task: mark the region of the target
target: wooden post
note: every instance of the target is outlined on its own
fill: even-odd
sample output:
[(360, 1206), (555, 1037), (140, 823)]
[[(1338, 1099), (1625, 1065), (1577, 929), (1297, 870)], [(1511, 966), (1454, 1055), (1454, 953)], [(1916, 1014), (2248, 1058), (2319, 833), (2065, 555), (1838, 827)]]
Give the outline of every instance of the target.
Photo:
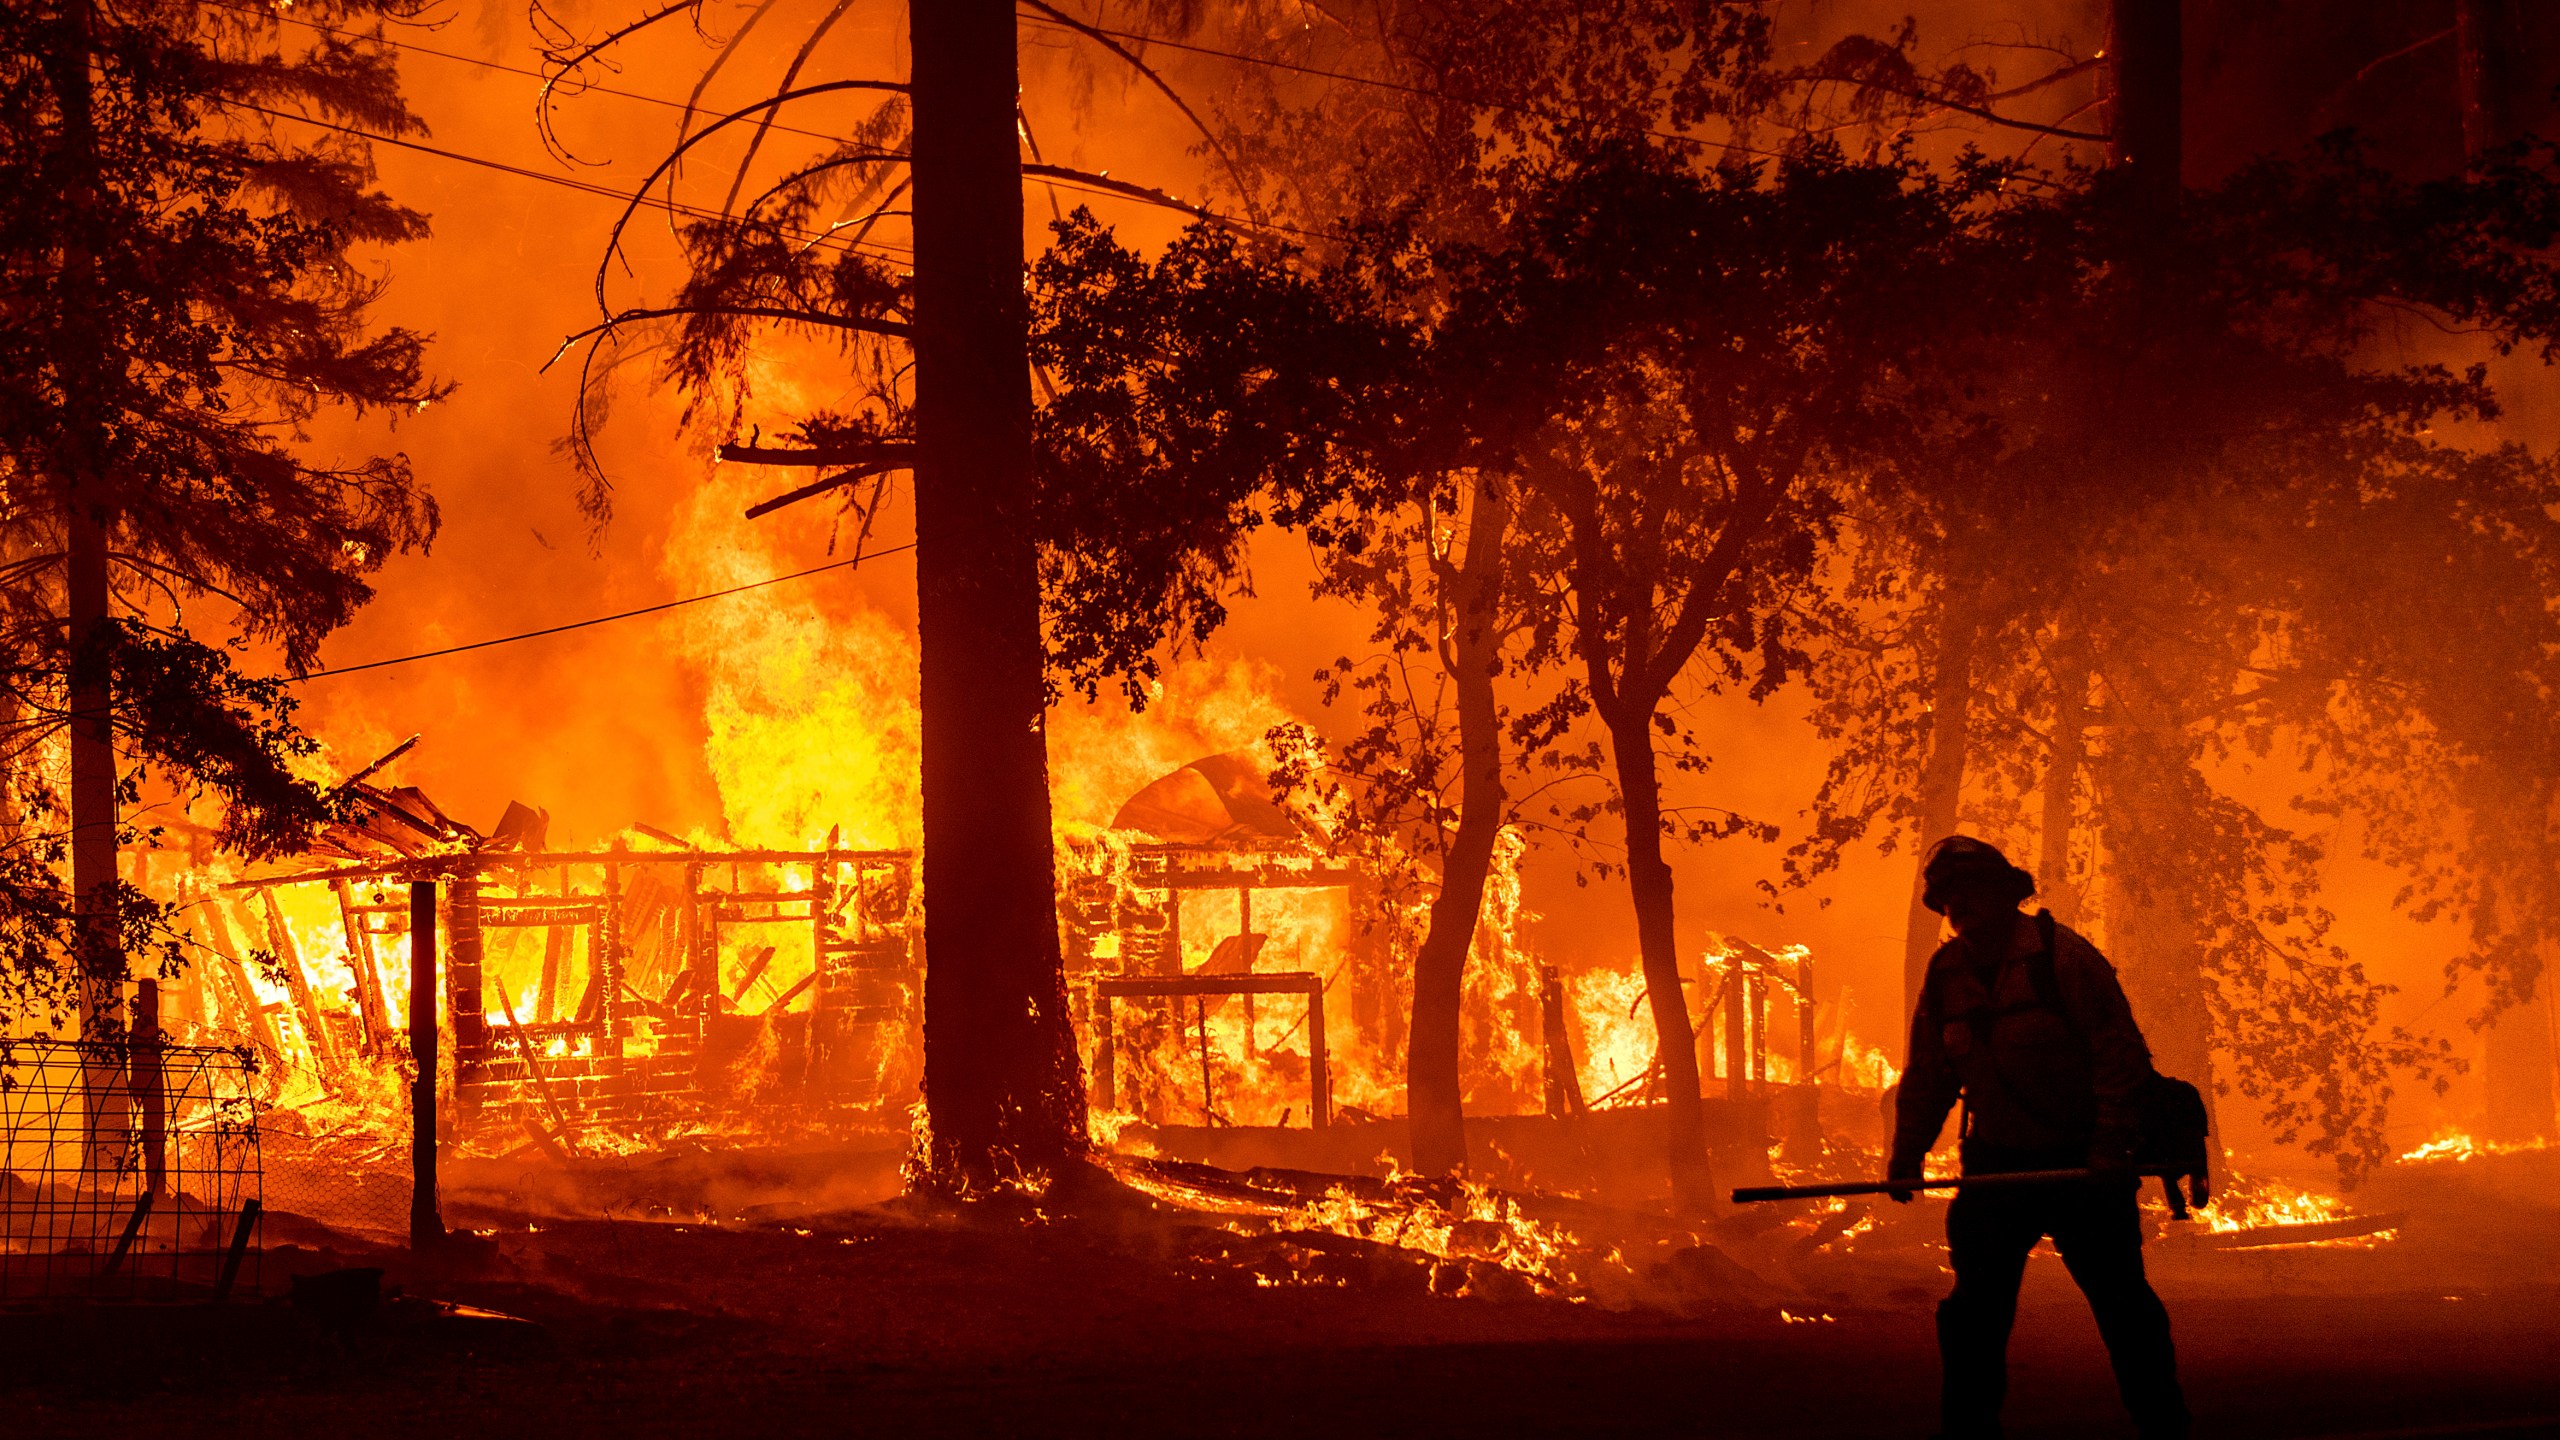
[(1541, 978), (1540, 1004), (1545, 1058), (1545, 1094), (1547, 1113), (1552, 1116), (1580, 1115), (1587, 1108), (1582, 1092), (1568, 1024), (1564, 986), (1558, 969), (1549, 963), (1538, 966)]
[(1817, 1016), (1814, 999), (1814, 967), (1809, 953), (1798, 959), (1796, 968), (1798, 1031), (1798, 1080), (1809, 1085), (1814, 1083), (1817, 1064), (1818, 1035)]
[(1211, 1046), (1207, 1026), (1208, 996), (1202, 995), (1196, 1000), (1200, 1064), (1203, 1087), (1203, 1125), (1216, 1124)]
[[(623, 925), (621, 867), (617, 862), (605, 865), (603, 907), (596, 932), (589, 995), (594, 1005), (597, 1055), (620, 1055), (618, 1015), (622, 977), (622, 933)], [(611, 848), (618, 854), (626, 848), (624, 841), (617, 839)]]
[(1814, 997), (1814, 966), (1809, 952), (1798, 959), (1796, 969), (1798, 1032), (1798, 1116), (1793, 1130), (1799, 1156), (1808, 1159), (1819, 1157), (1824, 1148), (1818, 1077), (1818, 1020)]
[(1748, 1060), (1747, 985), (1743, 961), (1738, 951), (1727, 964), (1725, 979), (1725, 1046), (1726, 1094), (1729, 1099), (1741, 1099), (1749, 1093)]
[(445, 947), (450, 978), (450, 1010), (455, 1033), (457, 1063), (473, 1073), (488, 1060), (491, 1045), (484, 1007), (484, 944), (477, 872), (458, 872), (449, 877), (446, 910), (447, 937)]
[(700, 893), (703, 868), (698, 862), (685, 866), (681, 921), (682, 939), (679, 953), (690, 977), (687, 989), (691, 1008), (700, 1015), (716, 1014), (719, 1009), (720, 987), (718, 982), (716, 945), (706, 944), (701, 918)]
[(1320, 979), (1309, 992), (1309, 1013), (1308, 1017), (1311, 1118), (1313, 1128), (1322, 1129), (1330, 1125), (1329, 1057), (1324, 1014), (1324, 995)]
[(1751, 1031), (1751, 1076), (1755, 1089), (1768, 1083), (1769, 1042), (1768, 1027), (1771, 1002), (1771, 981), (1767, 976), (1746, 970), (1745, 981)]
[(159, 982), (147, 976), (137, 982), (130, 1027), (130, 1081), (135, 1108), (138, 1113), (144, 1166), (145, 1197), (159, 1195), (165, 1180), (167, 1125), (165, 1082), (163, 1070)]
[[(1249, 972), (1253, 969), (1255, 949), (1252, 937), (1252, 887), (1244, 886), (1238, 889), (1239, 919), (1238, 946), (1243, 969)], [(1244, 1010), (1243, 1049), (1248, 1064), (1254, 1056), (1255, 998), (1249, 991), (1241, 997)]]
[(1117, 1110), (1119, 1106), (1117, 1088), (1115, 1011), (1113, 998), (1097, 988), (1091, 1002), (1091, 1021), (1094, 1037), (1094, 1078), (1097, 1104), (1106, 1110)]
[(803, 1044), (813, 1056), (827, 1049), (823, 1017), (835, 1000), (832, 979), (827, 973), (832, 934), (830, 920), (836, 902), (834, 853), (839, 840), (839, 831), (831, 827), (823, 850), (814, 858), (810, 889), (812, 965), (810, 978), (815, 990), (811, 1009), (812, 1019)]
[(411, 990), (409, 1004), (410, 1050), (415, 1071), (410, 1090), (413, 1125), (410, 1241), (412, 1250), (430, 1249), (443, 1235), (437, 1200), (438, 980), (435, 881), (422, 879), (411, 883)]

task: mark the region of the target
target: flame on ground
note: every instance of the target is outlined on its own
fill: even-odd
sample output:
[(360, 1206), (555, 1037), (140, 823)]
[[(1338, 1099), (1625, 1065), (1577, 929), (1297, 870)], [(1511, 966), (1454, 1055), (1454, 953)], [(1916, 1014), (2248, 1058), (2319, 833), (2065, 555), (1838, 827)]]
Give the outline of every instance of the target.
[(2399, 1155), (2397, 1161), (2404, 1164), (2439, 1162), (2463, 1163), (2484, 1156), (2537, 1152), (2550, 1148), (2551, 1141), (2539, 1138), (2522, 1142), (2480, 1141), (2468, 1133), (2457, 1130), (2445, 1130), (2434, 1138)]

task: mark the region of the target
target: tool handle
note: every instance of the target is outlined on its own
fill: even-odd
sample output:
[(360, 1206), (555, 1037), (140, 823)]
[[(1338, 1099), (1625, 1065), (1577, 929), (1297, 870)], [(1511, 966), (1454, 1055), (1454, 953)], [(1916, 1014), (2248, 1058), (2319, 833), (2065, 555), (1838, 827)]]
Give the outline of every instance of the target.
[[(1867, 1181), (1738, 1188), (1730, 1192), (1733, 1203), (1741, 1203), (1880, 1194), (1901, 1191), (1977, 1188), (2072, 1182), (2100, 1178), (2101, 1172), (2081, 1168), (1924, 1179)], [(2151, 1174), (2157, 1171), (2143, 1171), (2135, 1173)]]

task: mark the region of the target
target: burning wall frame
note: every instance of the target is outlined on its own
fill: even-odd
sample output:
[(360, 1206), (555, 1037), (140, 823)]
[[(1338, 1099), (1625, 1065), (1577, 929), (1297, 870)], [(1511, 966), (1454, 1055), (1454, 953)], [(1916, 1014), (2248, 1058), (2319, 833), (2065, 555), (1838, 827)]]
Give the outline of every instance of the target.
[[(1215, 1093), (1207, 1056), (1209, 1000), (1286, 994), (1304, 998), (1310, 1127), (1323, 1129), (1333, 1118), (1331, 1046), (1326, 1027), (1326, 992), (1332, 980), (1345, 977), (1364, 1019), (1389, 1004), (1378, 983), (1383, 948), (1356, 919), (1375, 882), (1360, 868), (1302, 846), (1163, 843), (1086, 846), (1082, 857), (1093, 862), (1061, 884), (1061, 924), (1072, 1005), (1092, 1063), (1088, 1099), (1099, 1108), (1161, 1111), (1162, 1105), (1123, 1087), (1122, 1052), (1132, 1038), (1145, 1045), (1187, 1028), (1197, 1031), (1202, 1048), (1201, 1110), (1215, 1118)], [(1304, 971), (1255, 971), (1251, 897), (1258, 892), (1342, 890), (1355, 921), (1335, 977)], [(1186, 970), (1181, 906), (1185, 895), (1232, 891), (1238, 895), (1238, 952), (1224, 969)], [(1119, 1001), (1149, 1012), (1137, 1037), (1124, 1036)], [(1198, 1012), (1188, 1028), (1180, 1017), (1184, 1000), (1194, 1001)]]
[[(805, 1109), (838, 1112), (897, 1110), (911, 1084), (911, 1033), (919, 985), (914, 852), (902, 850), (639, 850), (620, 844), (603, 851), (467, 850), (261, 876), (222, 887), (269, 916), (270, 943), (316, 1057), (333, 1040), (354, 1042), (376, 1060), (394, 1055), (383, 946), (408, 931), (406, 898), (359, 900), (362, 886), (440, 885), (444, 1021), (452, 1036), (456, 1107), (464, 1121), (538, 1109), (564, 1131), (600, 1124), (711, 1119), (737, 1101), (719, 1074), (761, 1032), (788, 1030), (792, 1097)], [(347, 1006), (335, 1016), (321, 1004), (275, 899), (280, 889), (326, 884), (335, 898), (352, 979)], [(725, 936), (779, 926), (802, 931), (810, 968), (788, 985), (771, 944), (724, 975)], [(490, 951), (493, 935), (542, 930), (542, 971), (522, 1009)], [(752, 1013), (742, 1008), (761, 983), (769, 998)]]

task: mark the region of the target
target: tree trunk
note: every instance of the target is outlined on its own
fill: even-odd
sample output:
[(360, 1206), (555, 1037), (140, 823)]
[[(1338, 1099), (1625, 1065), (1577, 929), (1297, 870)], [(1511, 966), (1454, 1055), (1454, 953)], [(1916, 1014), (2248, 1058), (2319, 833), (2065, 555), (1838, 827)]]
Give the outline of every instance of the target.
[[(2554, 1093), (2553, 1044), (2548, 991), (2538, 977), (2524, 989), (2521, 1002), (2491, 1017), (2482, 1034), (2482, 1066), (2485, 1098), (2484, 1139), (2508, 1144), (2560, 1137), (2560, 1093)], [(2520, 136), (2518, 65), (2522, 55), (2522, 37), (2513, 0), (2458, 0), (2456, 11), (2459, 96), (2466, 160), (2473, 162)]]
[(925, 1076), (931, 1178), (963, 1194), (1048, 1173), (1084, 1147), (1085, 1103), (1063, 985), (1045, 751), (1045, 698), (1037, 568), (1030, 521), (1030, 402), (1023, 279), (1014, 15), (1010, 0), (943, 0), (912, 8), (913, 179), (916, 276), (917, 575), (921, 662), (923, 875), (926, 939)]
[(1509, 518), (1509, 503), (1492, 482), (1479, 482), (1473, 498), (1464, 560), (1449, 579), (1455, 611), (1451, 674), (1458, 706), (1461, 770), (1460, 811), (1425, 934), (1415, 960), (1411, 1038), (1407, 1056), (1410, 1138), (1416, 1170), (1424, 1174), (1446, 1174), (1468, 1163), (1459, 1057), (1466, 963), (1477, 928), (1506, 803), (1495, 675), (1499, 660), (1498, 610), (1503, 546)]
[(2107, 122), (2111, 165), (2129, 169), (2147, 210), (2174, 210), (2181, 185), (2183, 150), (2182, 0), (2114, 0), (2110, 15)]
[(2482, 1064), (2485, 1102), (2481, 1139), (2496, 1143), (2523, 1144), (2560, 1139), (2560, 1125), (2555, 1125), (2554, 1041), (2549, 989), (2537, 979), (2522, 1001), (2498, 1013), (2484, 1030)]
[(1951, 595), (1943, 603), (1933, 681), (1929, 755), (1922, 770), (1917, 821), (1917, 849), (1906, 924), (1903, 1015), (1915, 1014), (1928, 964), (1939, 943), (1940, 916), (1924, 904), (1925, 882), (1920, 870), (1928, 846), (1956, 831), (1970, 743), (1971, 670), (1978, 630), (1968, 601)]
[(2038, 888), (2045, 907), (2064, 924), (2075, 924), (2079, 916), (2078, 895), (2070, 878), (2070, 853), (2076, 815), (2076, 793), (2087, 745), (2089, 664), (2076, 646), (2064, 644), (2053, 680), (2055, 697), (2051, 741), (2043, 787)]
[(1675, 1204), (1684, 1211), (1699, 1212), (1714, 1205), (1713, 1179), (1706, 1144), (1701, 1084), (1693, 1034), (1682, 993), (1676, 947), (1673, 876), (1663, 852), (1658, 777), (1652, 742), (1652, 705), (1623, 699), (1617, 713), (1603, 716), (1609, 727), (1625, 820), (1629, 888), (1636, 916), (1641, 959), (1668, 1095), (1667, 1130), (1668, 1157)]
[[(57, 458), (65, 531), (65, 598), (69, 782), (67, 799), (79, 1010), (83, 1039), (110, 1044), (122, 1042), (122, 958), (117, 905), (117, 793), (109, 659), (103, 648), (111, 601), (108, 571), (108, 508), (103, 484), (107, 439), (105, 417), (93, 409), (112, 361), (104, 352), (76, 353), (57, 356), (68, 406), (66, 453)], [(88, 0), (67, 0), (57, 16), (55, 43), (44, 61), (60, 112), (63, 182), (79, 201), (62, 241), (62, 284), (74, 314), (92, 304), (97, 281), (98, 154), (91, 80), (92, 18)], [(85, 1064), (88, 1149), (94, 1163), (120, 1140), (127, 1100), (122, 1066), (95, 1051)]]
[(2477, 162), (2485, 152), (2507, 145), (2521, 135), (2521, 87), (2517, 72), (2524, 55), (2524, 42), (2514, 0), (2456, 0), (2456, 27), (2459, 99), (2466, 160)]
[(84, 1028), (92, 1038), (109, 1039), (118, 1034), (123, 963), (117, 931), (117, 796), (108, 659), (102, 648), (110, 609), (106, 534), (86, 493), (73, 493), (68, 508), (67, 613), (71, 668), (68, 687), (72, 890), (78, 918)]

